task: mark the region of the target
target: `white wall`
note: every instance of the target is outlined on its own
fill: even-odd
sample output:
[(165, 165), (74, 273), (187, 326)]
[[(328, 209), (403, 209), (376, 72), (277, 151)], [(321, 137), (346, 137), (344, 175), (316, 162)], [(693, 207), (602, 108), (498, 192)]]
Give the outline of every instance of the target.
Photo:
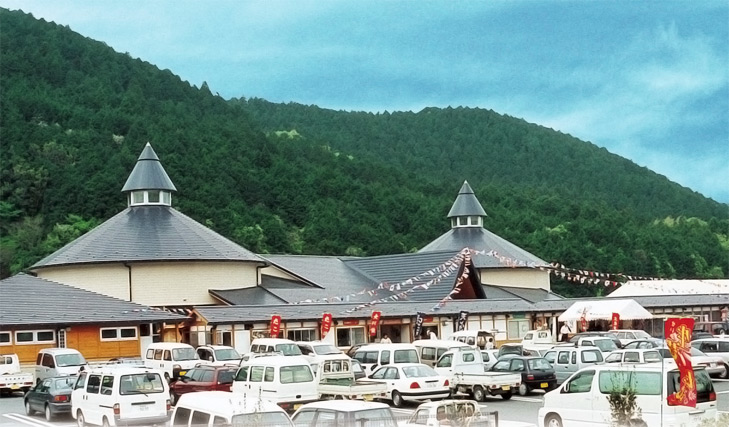
[(527, 288), (551, 290), (550, 279), (549, 272), (540, 270), (535, 268), (516, 268), (494, 269), (491, 268), (487, 269), (479, 269), (482, 284), (488, 284), (504, 286), (522, 287)]

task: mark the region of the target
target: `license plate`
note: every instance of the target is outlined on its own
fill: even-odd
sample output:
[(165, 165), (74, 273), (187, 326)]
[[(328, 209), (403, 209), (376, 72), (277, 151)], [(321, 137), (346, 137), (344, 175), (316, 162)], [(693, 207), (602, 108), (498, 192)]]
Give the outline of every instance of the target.
[(138, 407), (139, 411), (145, 412), (143, 411), (148, 411), (150, 407), (150, 405), (139, 405)]
[(510, 390), (510, 386), (506, 385), (501, 387), (503, 391), (504, 390), (506, 391)]
[(303, 404), (294, 404), (293, 406), (294, 410), (298, 410), (302, 405)]
[(548, 387), (548, 383), (541, 383), (540, 386), (542, 388), (546, 388)]
[(187, 372), (188, 371), (179, 371), (179, 376), (184, 376)]
[(363, 397), (365, 401), (372, 401), (373, 399), (373, 395), (369, 394), (365, 394)]
[(20, 385), (18, 384), (12, 384), (11, 387), (11, 389), (19, 389), (20, 387)]
[(437, 383), (426, 383), (425, 386), (425, 388), (435, 388), (436, 384)]

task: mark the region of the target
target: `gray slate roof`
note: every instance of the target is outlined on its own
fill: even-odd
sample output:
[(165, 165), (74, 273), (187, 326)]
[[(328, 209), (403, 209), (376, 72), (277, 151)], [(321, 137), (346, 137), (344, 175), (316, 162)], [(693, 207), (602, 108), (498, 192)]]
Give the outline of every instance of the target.
[(207, 306), (195, 307), (195, 311), (211, 324), (251, 323), (269, 320), (273, 314), (281, 315), (283, 321), (292, 320), (320, 320), (323, 313), (332, 313), (335, 320), (344, 319), (365, 319), (371, 316), (372, 311), (381, 311), (383, 318), (415, 317), (417, 312), (422, 312), (428, 315), (456, 315), (463, 310), (473, 313), (492, 313), (496, 314), (532, 311), (529, 303), (515, 298), (499, 300), (457, 300), (451, 301), (438, 310), (432, 310), (434, 304), (430, 302), (419, 302), (407, 301), (390, 304), (379, 304), (353, 312), (347, 312), (358, 305), (354, 303), (304, 304), (286, 304), (266, 306)]
[[(488, 252), (495, 251), (498, 255), (536, 265), (548, 265), (545, 261), (482, 227), (460, 227), (452, 229), (439, 237), (421, 249), (418, 253), (449, 250), (454, 251), (459, 251), (466, 247), (475, 250)], [(497, 257), (480, 254), (473, 256), (474, 265), (478, 268), (512, 268), (506, 265), (501, 264)]]
[(180, 315), (84, 290), (70, 286), (24, 274), (19, 274), (0, 281), (0, 330), (18, 326), (39, 326), (85, 324), (93, 324), (97, 323), (105, 325), (122, 324), (136, 324), (156, 322), (183, 322), (189, 319), (185, 316)]
[(467, 181), (464, 181), (458, 195), (447, 216), (449, 218), (461, 216), (477, 216), (486, 217), (487, 215)]
[(139, 157), (135, 166), (122, 189), (122, 193), (136, 190), (161, 190), (176, 191), (176, 188), (167, 174), (154, 150), (148, 142)]
[(134, 206), (126, 209), (108, 220), (99, 226), (33, 265), (31, 270), (52, 266), (73, 264), (141, 261), (173, 261), (177, 260), (222, 261), (246, 261), (266, 264), (263, 259), (235, 243), (227, 239), (169, 206)]

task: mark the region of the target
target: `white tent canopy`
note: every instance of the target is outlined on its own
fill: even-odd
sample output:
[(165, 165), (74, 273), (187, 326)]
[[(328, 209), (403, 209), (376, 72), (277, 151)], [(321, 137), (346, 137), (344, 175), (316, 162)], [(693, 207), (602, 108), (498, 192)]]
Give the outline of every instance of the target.
[(563, 314), (558, 317), (559, 321), (578, 321), (584, 316), (587, 321), (596, 320), (612, 320), (612, 313), (618, 313), (621, 320), (648, 319), (654, 316), (633, 299), (602, 299), (596, 300), (580, 301), (576, 302), (566, 310)]

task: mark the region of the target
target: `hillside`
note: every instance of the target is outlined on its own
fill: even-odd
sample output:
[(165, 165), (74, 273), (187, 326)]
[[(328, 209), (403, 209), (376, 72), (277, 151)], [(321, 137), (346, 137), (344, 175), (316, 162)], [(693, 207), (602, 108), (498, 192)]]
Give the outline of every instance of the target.
[[(381, 114), (337, 112), (312, 106), (272, 104), (260, 99), (226, 101), (212, 94), (206, 84), (198, 89), (173, 74), (62, 27), (22, 13), (0, 9), (0, 87), (2, 91), (0, 138), (1, 177), (0, 188), (0, 277), (16, 273), (126, 207), (121, 189), (146, 141), (150, 141), (179, 191), (173, 198), (173, 206), (254, 252), (348, 255), (374, 255), (415, 251), (450, 228), (446, 215), (464, 179), (470, 182), (488, 214), (485, 227), (546, 260), (562, 262), (570, 267), (647, 276), (674, 277), (725, 277), (729, 272), (729, 214), (726, 207), (593, 145), (554, 131), (486, 110), (462, 108)], [(567, 295), (602, 291), (556, 283), (555, 289)]]

